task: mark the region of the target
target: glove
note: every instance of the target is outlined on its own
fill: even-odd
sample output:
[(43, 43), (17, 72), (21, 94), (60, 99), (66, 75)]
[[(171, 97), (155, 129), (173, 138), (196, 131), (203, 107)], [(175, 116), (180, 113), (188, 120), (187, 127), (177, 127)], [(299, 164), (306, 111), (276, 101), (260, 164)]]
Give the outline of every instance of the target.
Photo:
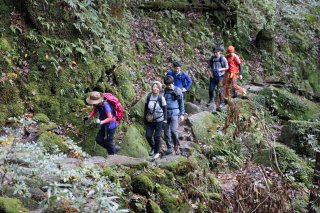
[(101, 124), (101, 120), (100, 119), (96, 119), (95, 122), (97, 124)]
[(89, 119), (89, 117), (87, 116), (83, 116), (82, 120), (83, 119), (85, 121)]

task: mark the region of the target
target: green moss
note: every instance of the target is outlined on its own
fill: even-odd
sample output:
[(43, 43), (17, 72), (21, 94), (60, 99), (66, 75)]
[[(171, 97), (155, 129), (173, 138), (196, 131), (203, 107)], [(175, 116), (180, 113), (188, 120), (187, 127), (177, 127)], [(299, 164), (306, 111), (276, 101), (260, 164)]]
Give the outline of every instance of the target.
[[(311, 183), (311, 179), (313, 171), (293, 150), (284, 145), (277, 144), (275, 148), (276, 155), (278, 164), (280, 170), (288, 176), (299, 182), (302, 182), (308, 185), (312, 184)], [(261, 150), (254, 155), (254, 162), (262, 164), (266, 166), (273, 167), (276, 171), (278, 170), (276, 165), (273, 148)]]
[(158, 204), (153, 201), (149, 199), (147, 203), (147, 204), (146, 208), (148, 213), (162, 213), (162, 211), (159, 206)]
[(284, 125), (281, 130), (281, 134), (279, 140), (291, 148), (295, 150), (298, 154), (303, 155), (310, 157), (314, 157), (316, 147), (318, 142), (317, 143), (316, 136), (318, 130), (319, 132), (320, 128), (320, 121), (314, 122), (303, 121), (299, 121), (291, 120), (288, 125)]
[(6, 122), (7, 118), (9, 117), (9, 113), (7, 108), (6, 105), (4, 105), (0, 104), (0, 126), (3, 126)]
[(287, 91), (283, 89), (279, 89), (272, 87), (266, 88), (260, 92), (262, 95), (266, 96), (266, 105), (270, 108), (271, 112), (283, 119), (288, 120), (303, 120), (311, 118), (320, 111), (318, 105), (308, 100), (302, 98)]
[(0, 212), (9, 213), (22, 213), (29, 212), (29, 210), (28, 210), (23, 207), (21, 202), (17, 199), (12, 198), (8, 198), (0, 197)]
[(38, 104), (40, 108), (39, 110), (44, 113), (47, 114), (50, 119), (55, 121), (59, 120), (60, 116), (60, 104), (57, 98), (50, 96), (41, 96), (41, 98), (39, 102), (36, 104)]
[(159, 193), (161, 197), (162, 197), (174, 194), (175, 193), (175, 189), (171, 187), (169, 187), (165, 185), (159, 185), (161, 186), (156, 186), (155, 191), (155, 192)]
[(40, 123), (48, 123), (50, 120), (47, 115), (46, 115), (42, 113), (37, 113), (39, 114), (35, 114), (33, 118), (34, 120)]
[(171, 162), (163, 163), (160, 167), (168, 170), (172, 172), (177, 175), (185, 175), (189, 172), (194, 170), (196, 166), (197, 165), (194, 165), (185, 157), (180, 156), (180, 157), (176, 159)]
[(147, 174), (143, 173), (142, 174), (132, 177), (132, 184), (133, 192), (138, 193), (142, 195), (148, 196), (154, 191), (155, 185), (153, 181), (149, 178)]
[(135, 91), (133, 87), (132, 77), (130, 75), (129, 71), (129, 67), (123, 66), (122, 66), (115, 70), (114, 76), (115, 74), (115, 79), (117, 83), (118, 89), (119, 89), (122, 96), (124, 98), (125, 104), (131, 101), (135, 96)]
[(113, 168), (109, 167), (105, 167), (102, 171), (102, 173), (101, 171), (102, 175), (108, 177), (110, 181), (111, 181), (117, 184), (118, 185), (120, 185), (120, 179), (118, 174)]
[(9, 42), (5, 37), (1, 37), (0, 40), (0, 46), (3, 51), (10, 51), (12, 48), (11, 44)]
[(164, 197), (161, 201), (160, 206), (161, 210), (165, 213), (172, 213), (179, 212), (179, 203), (177, 199), (178, 198), (176, 198), (172, 196), (166, 196), (168, 197)]
[(190, 116), (188, 119), (188, 120), (191, 126), (196, 139), (203, 142), (208, 140), (211, 139), (212, 135), (217, 132), (216, 127), (217, 118), (211, 114), (212, 113), (205, 111), (207, 112), (203, 112)]
[(144, 112), (144, 108), (146, 97), (146, 95), (143, 95), (139, 101), (131, 108), (130, 113), (130, 117), (135, 119), (136, 120), (142, 123), (143, 121)]
[(146, 140), (135, 126), (130, 126), (127, 130), (124, 136), (120, 145), (121, 147), (119, 154), (120, 154), (133, 157), (147, 157), (148, 155), (148, 151), (150, 150), (150, 146), (148, 144)]
[(139, 41), (137, 42), (136, 43), (136, 47), (138, 54), (144, 54), (145, 50), (144, 49), (144, 42), (140, 41)]
[(67, 153), (69, 149), (67, 145), (62, 138), (54, 133), (48, 131), (41, 134), (38, 140), (38, 142), (43, 144), (48, 153), (54, 153), (55, 149), (54, 147), (57, 146), (59, 150), (63, 153)]

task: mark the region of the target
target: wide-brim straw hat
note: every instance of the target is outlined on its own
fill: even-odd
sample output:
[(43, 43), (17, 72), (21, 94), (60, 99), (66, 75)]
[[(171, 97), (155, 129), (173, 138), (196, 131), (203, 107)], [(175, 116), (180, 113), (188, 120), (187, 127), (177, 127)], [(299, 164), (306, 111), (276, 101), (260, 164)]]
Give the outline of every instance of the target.
[(97, 104), (101, 103), (104, 99), (103, 95), (102, 94), (102, 93), (94, 91), (92, 93), (91, 91), (86, 99), (86, 102), (89, 104)]

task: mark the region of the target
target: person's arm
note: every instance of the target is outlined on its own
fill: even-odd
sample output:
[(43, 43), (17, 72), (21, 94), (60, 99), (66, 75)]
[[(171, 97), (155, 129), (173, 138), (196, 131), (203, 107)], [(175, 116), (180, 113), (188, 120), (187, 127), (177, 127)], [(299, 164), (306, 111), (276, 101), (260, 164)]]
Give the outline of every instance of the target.
[(101, 120), (101, 124), (106, 124), (112, 121), (114, 121), (114, 118), (113, 120), (111, 112), (107, 112), (106, 114), (107, 118), (103, 120)]
[(185, 78), (187, 82), (187, 84), (185, 88), (186, 90), (190, 90), (189, 89), (192, 84), (192, 79), (188, 76), (189, 75), (185, 73), (184, 76), (185, 74)]
[(180, 114), (179, 112), (179, 117), (183, 116), (185, 114), (184, 101), (183, 95), (181, 91), (178, 91), (181, 93), (178, 100), (179, 108)]
[(91, 118), (97, 113), (98, 109), (94, 107), (90, 114), (88, 116), (89, 120)]
[(229, 68), (229, 66), (226, 58), (224, 57), (223, 56), (222, 63), (222, 68), (219, 69), (219, 71), (227, 71)]
[(241, 64), (237, 65), (239, 66), (239, 76), (241, 80), (242, 78), (242, 68)]
[(212, 78), (213, 77), (212, 70), (211, 69), (213, 65), (212, 62), (212, 57), (210, 57), (209, 61), (208, 59), (207, 73), (208, 77)]

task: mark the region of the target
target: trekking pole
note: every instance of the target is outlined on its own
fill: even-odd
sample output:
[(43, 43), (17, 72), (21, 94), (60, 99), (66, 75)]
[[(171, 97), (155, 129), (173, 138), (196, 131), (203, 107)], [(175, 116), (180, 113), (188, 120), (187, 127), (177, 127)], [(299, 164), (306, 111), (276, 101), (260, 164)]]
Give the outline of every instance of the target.
[(85, 142), (86, 138), (86, 119), (83, 119), (84, 133), (83, 141), (84, 140)]

